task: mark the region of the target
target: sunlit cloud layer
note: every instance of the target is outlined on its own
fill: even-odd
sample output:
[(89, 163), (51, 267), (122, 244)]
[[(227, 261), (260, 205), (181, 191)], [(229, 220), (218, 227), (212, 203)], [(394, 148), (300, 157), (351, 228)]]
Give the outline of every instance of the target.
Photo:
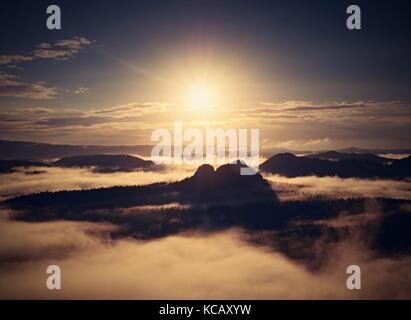
[(29, 83), (22, 81), (19, 76), (12, 75), (0, 72), (0, 96), (11, 96), (23, 98), (36, 99), (51, 99), (55, 98), (58, 90), (54, 87), (50, 87), (46, 85), (42, 82)]
[[(114, 186), (143, 185), (159, 182), (171, 182), (181, 180), (193, 174), (197, 167), (193, 165), (167, 165), (162, 170), (154, 171), (142, 171), (107, 173), (96, 173), (90, 168), (69, 168), (45, 167), (21, 168), (13, 173), (1, 174), (0, 199), (4, 199), (19, 195), (37, 192), (67, 190), (75, 190)], [(315, 197), (320, 197), (330, 199), (364, 197), (380, 197), (404, 199), (411, 200), (411, 183), (408, 179), (402, 180), (376, 179), (366, 179), (352, 178), (344, 179), (336, 177), (318, 177), (314, 176), (290, 178), (281, 176), (263, 173), (264, 178), (271, 182), (273, 189), (282, 201), (293, 200), (300, 200)]]
[[(180, 180), (194, 173), (195, 168), (190, 167), (172, 166), (160, 171), (150, 172), (146, 171), (122, 172), (103, 174), (94, 173), (91, 169), (69, 168), (47, 168), (28, 168), (8, 174), (1, 174), (0, 196), (0, 200), (14, 196), (36, 192), (86, 189), (124, 185), (142, 185), (159, 182), (170, 182)], [(36, 174), (29, 174), (34, 171)]]
[[(372, 252), (360, 242), (353, 240), (335, 245), (325, 267), (319, 271), (310, 271), (279, 253), (244, 242), (241, 230), (232, 230), (212, 235), (190, 234), (174, 236), (147, 242), (131, 240), (110, 240), (108, 233), (115, 227), (88, 223), (58, 222), (35, 224), (9, 221), (4, 218), (0, 223), (0, 232), (14, 242), (0, 243), (0, 298), (13, 298), (114, 299), (332, 299), (360, 299), (409, 298), (411, 293), (407, 274), (411, 264), (410, 258), (400, 257), (396, 259), (375, 257)], [(364, 289), (360, 291), (351, 291), (346, 288), (346, 266), (355, 263), (362, 265)], [(47, 289), (44, 284), (46, 267), (51, 264), (58, 264), (62, 270), (62, 290), (56, 293)]]
[(152, 131), (158, 128), (172, 129), (174, 121), (182, 120), (185, 128), (258, 128), (261, 132), (260, 136), (264, 143), (264, 147), (273, 147), (300, 150), (316, 150), (356, 146), (383, 148), (391, 148), (408, 147), (408, 133), (411, 126), (409, 105), (398, 102), (336, 102), (324, 105), (300, 101), (289, 101), (282, 103), (264, 103), (258, 108), (219, 108), (208, 113), (188, 112), (186, 108), (165, 102), (132, 103), (102, 108), (76, 109), (65, 110), (39, 107), (32, 110), (50, 110), (50, 112), (34, 113), (27, 118), (27, 108), (18, 108), (13, 111), (0, 113), (1, 122), (0, 138), (9, 139), (29, 136), (38, 141), (61, 143), (96, 144), (149, 144)]
[(264, 174), (264, 177), (273, 183), (273, 189), (278, 192), (280, 199), (287, 200), (305, 199), (314, 197), (329, 198), (344, 198), (367, 197), (380, 197), (404, 199), (411, 200), (411, 182), (407, 179), (403, 180), (373, 179), (366, 179), (350, 178), (344, 179), (337, 177), (319, 177), (313, 176), (290, 178), (276, 175)]

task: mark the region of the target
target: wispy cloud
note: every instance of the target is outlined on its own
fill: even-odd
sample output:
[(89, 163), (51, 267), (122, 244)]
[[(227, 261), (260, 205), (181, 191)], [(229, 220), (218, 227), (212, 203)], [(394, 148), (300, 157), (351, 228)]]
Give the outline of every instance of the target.
[[(53, 167), (21, 168), (17, 171), (12, 173), (0, 175), (2, 183), (0, 186), (0, 200), (7, 198), (29, 193), (49, 191), (72, 190), (117, 186), (122, 185), (134, 186), (137, 182), (142, 185), (146, 184), (162, 182), (169, 182), (183, 179), (193, 174), (196, 168), (195, 167), (169, 166), (163, 170), (153, 171), (118, 172), (107, 174), (99, 174), (89, 168), (63, 168)], [(34, 170), (38, 170), (37, 174), (26, 174)]]
[[(297, 101), (287, 101), (280, 104), (246, 108), (221, 108), (207, 115), (206, 120), (203, 114), (190, 112), (183, 108), (166, 102), (135, 102), (99, 108), (87, 108), (75, 110), (57, 111), (52, 114), (44, 114), (28, 119), (16, 109), (11, 113), (3, 112), (0, 116), (5, 120), (1, 125), (0, 137), (6, 138), (16, 132), (25, 132), (34, 138), (42, 138), (38, 141), (61, 143), (98, 144), (149, 144), (152, 131), (158, 128), (167, 128), (172, 129), (173, 121), (182, 120), (185, 128), (197, 128), (201, 130), (208, 128), (260, 128), (264, 142), (263, 148), (274, 148), (279, 147), (294, 150), (317, 150), (350, 147), (354, 145), (359, 147), (384, 149), (405, 148), (409, 147), (409, 133), (411, 126), (410, 116), (411, 110), (408, 104), (396, 102), (338, 102), (319, 104)], [(56, 89), (47, 91), (44, 87), (42, 93), (37, 95), (50, 98), (55, 96)], [(80, 87), (69, 92), (78, 95), (88, 94), (87, 88)], [(12, 81), (20, 82), (17, 78), (3, 76), (3, 84)], [(27, 89), (19, 94), (28, 94)]]
[(33, 60), (33, 56), (29, 55), (0, 55), (0, 65), (6, 65), (29, 61)]
[(273, 183), (273, 188), (279, 195), (280, 199), (287, 200), (300, 200), (315, 196), (319, 196), (327, 198), (382, 197), (394, 198), (411, 199), (411, 183), (408, 179), (403, 181), (384, 179), (378, 179), (374, 180), (354, 178), (343, 179), (338, 177), (320, 177), (312, 176), (289, 178), (277, 175), (268, 174), (264, 174), (264, 177)]
[(311, 139), (305, 140), (307, 139), (297, 140), (289, 140), (281, 142), (276, 145), (276, 147), (281, 148), (285, 148), (293, 150), (293, 149), (297, 149), (302, 147), (306, 147), (308, 151), (312, 149), (310, 148), (326, 148), (330, 147), (332, 141), (330, 138), (326, 137), (325, 138), (315, 139)]
[(55, 41), (55, 46), (69, 49), (76, 51), (77, 51), (83, 48), (83, 47), (92, 43), (92, 41), (84, 37), (75, 37), (71, 39), (59, 40), (56, 43)]
[(16, 76), (0, 72), (0, 96), (4, 96), (24, 98), (37, 99), (52, 99), (56, 97), (57, 93), (57, 88), (47, 86), (44, 82), (27, 83), (20, 80), (18, 76)]
[(19, 63), (30, 61), (37, 59), (58, 59), (56, 60), (67, 59), (73, 57), (82, 49), (86, 46), (91, 44), (92, 41), (84, 37), (75, 37), (70, 39), (59, 40), (52, 44), (46, 43), (40, 43), (37, 48), (26, 54), (6, 54), (0, 55), (0, 65), (15, 65)]
[[(41, 59), (58, 60), (67, 60), (76, 56), (85, 46), (90, 45), (92, 41), (83, 37), (75, 37), (71, 39), (59, 40), (52, 44), (46, 43), (40, 43), (33, 51), (23, 54), (6, 54), (0, 55), (0, 67), (11, 69), (17, 69), (22, 70), (21, 64)], [(50, 86), (41, 81), (33, 82), (28, 82), (20, 80), (20, 76), (13, 75), (8, 72), (0, 71), (0, 96), (4, 96), (31, 99), (52, 99), (56, 98), (58, 91), (56, 87)], [(86, 88), (80, 88), (74, 92), (75, 95), (86, 93)]]
[(85, 87), (80, 87), (78, 88), (73, 92), (77, 95), (81, 95), (85, 94), (89, 92), (89, 89)]

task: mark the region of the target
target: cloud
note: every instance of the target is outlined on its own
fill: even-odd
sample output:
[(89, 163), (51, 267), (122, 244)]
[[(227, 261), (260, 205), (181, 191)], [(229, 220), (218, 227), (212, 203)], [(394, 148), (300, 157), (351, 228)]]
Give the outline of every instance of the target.
[(34, 115), (41, 115), (50, 114), (55, 112), (53, 109), (41, 107), (30, 107), (28, 108), (22, 108), (17, 110), (17, 113), (22, 114), (29, 115), (27, 114)]
[[(230, 230), (223, 233), (209, 234), (184, 234), (151, 241), (139, 241), (127, 239), (113, 241), (108, 236), (111, 227), (107, 225), (63, 222), (41, 223), (34, 224), (18, 222), (1, 221), (1, 228), (0, 256), (0, 298), (5, 299), (143, 299), (402, 299), (408, 299), (411, 295), (408, 273), (411, 263), (409, 257), (383, 258), (375, 257), (370, 250), (358, 243), (350, 241), (336, 245), (326, 267), (316, 272), (310, 271), (281, 254), (260, 246), (254, 246), (242, 240), (243, 236), (241, 230)], [(45, 286), (47, 265), (58, 264), (62, 271), (62, 291), (49, 291)], [(362, 268), (362, 291), (351, 291), (346, 288), (346, 267), (355, 263)]]
[(266, 102), (260, 103), (266, 108), (261, 108), (256, 110), (271, 112), (301, 112), (324, 111), (328, 110), (335, 111), (343, 109), (350, 109), (370, 107), (375, 103), (371, 102), (366, 102), (360, 101), (352, 103), (344, 102), (335, 102), (328, 104), (316, 104), (312, 102), (306, 101), (291, 100), (279, 103), (274, 103)]
[(37, 58), (50, 59), (54, 59), (58, 58), (59, 59), (69, 57), (73, 54), (72, 52), (63, 50), (54, 50), (42, 49), (38, 49), (34, 51), (33, 52), (33, 56)]
[[(36, 192), (66, 190), (84, 189), (104, 187), (124, 185), (129, 185), (148, 184), (157, 182), (174, 181), (182, 179), (193, 174), (196, 169), (193, 167), (169, 166), (165, 170), (153, 172), (140, 171), (130, 172), (121, 172), (106, 174), (98, 174), (89, 169), (71, 168), (57, 168), (39, 167), (23, 169), (9, 174), (0, 174), (1, 181), (0, 190), (0, 200), (9, 197)], [(33, 171), (41, 171), (36, 174), (25, 174)]]
[[(51, 258), (62, 258), (71, 254), (74, 250), (80, 252), (84, 249), (100, 244), (105, 238), (109, 239), (109, 233), (117, 228), (110, 225), (100, 224), (61, 222), (38, 224), (34, 224), (14, 221), (7, 218), (7, 212), (2, 212), (2, 216), (0, 220), (1, 239), (0, 244), (0, 271), (4, 263), (12, 263), (30, 260), (40, 260), (46, 257)], [(8, 242), (3, 240), (12, 239), (17, 236), (21, 240)], [(100, 235), (100, 239), (88, 236), (91, 235)], [(33, 250), (27, 250), (27, 246), (31, 246)], [(47, 237), (43, 236), (47, 233)]]
[[(411, 128), (409, 104), (393, 102), (335, 102), (322, 105), (305, 102), (287, 101), (278, 105), (255, 108), (221, 108), (210, 114), (206, 120), (201, 113), (191, 113), (180, 106), (161, 102), (134, 102), (101, 108), (90, 107), (74, 112), (57, 111), (53, 116), (47, 115), (23, 126), (16, 122), (14, 127), (8, 122), (6, 131), (0, 132), (3, 138), (13, 136), (17, 131), (22, 137), (24, 131), (38, 141), (58, 143), (101, 144), (149, 144), (152, 131), (158, 128), (171, 129), (175, 120), (182, 120), (185, 128), (196, 128), (203, 130), (210, 128), (258, 128), (264, 143), (261, 147), (266, 150), (280, 147), (296, 150), (316, 150), (344, 148), (354, 146), (365, 148), (392, 149), (409, 147), (409, 132)], [(74, 94), (84, 94), (88, 91), (82, 87), (69, 91)], [(311, 110), (295, 111), (294, 108), (302, 108), (308, 104)]]
[[(269, 244), (273, 241), (280, 240), (278, 232), (287, 230), (270, 230), (268, 242), (264, 232), (253, 229), (251, 233), (240, 229), (230, 229), (219, 233), (195, 231), (175, 234), (175, 229), (171, 226), (173, 236), (166, 236), (148, 241), (137, 240), (127, 237), (133, 234), (125, 232), (121, 239), (112, 235), (124, 231), (122, 227), (104, 223), (56, 221), (32, 223), (10, 220), (16, 212), (0, 210), (0, 299), (28, 298), (35, 299), (58, 298), (73, 299), (409, 299), (411, 295), (411, 285), (408, 275), (411, 264), (411, 258), (406, 255), (383, 256), (370, 248), (367, 237), (372, 236), (370, 226), (377, 225), (383, 216), (393, 214), (389, 212), (383, 213), (377, 201), (365, 201), (364, 211), (350, 215), (343, 211), (335, 217), (315, 219), (309, 216), (306, 221), (293, 220), (294, 224), (302, 223), (333, 228), (347, 228), (351, 231), (338, 241), (330, 241), (325, 237), (312, 237), (309, 244), (306, 239), (289, 239), (290, 251), (312, 250), (309, 260), (323, 259), (321, 268), (312, 269), (282, 253)], [(18, 194), (48, 190), (71, 189), (172, 180), (190, 175), (189, 171), (176, 173), (175, 168), (159, 173), (147, 173), (143, 172), (100, 175), (85, 169), (46, 168), (44, 173), (33, 175), (23, 174), (30, 169), (1, 176), (2, 182), (0, 193), (3, 197), (6, 192)], [(276, 181), (293, 190), (293, 185), (297, 186), (303, 194), (328, 191), (341, 195), (349, 195), (354, 191), (369, 196), (376, 191), (393, 195), (401, 190), (410, 193), (410, 181), (403, 181), (321, 178), (309, 177), (290, 179), (272, 177), (271, 181)], [(164, 206), (149, 205), (125, 208), (102, 209), (96, 216), (102, 222), (108, 214), (132, 223), (136, 215), (147, 213), (152, 217), (157, 214), (152, 225), (148, 224), (145, 231), (149, 233), (161, 223), (161, 213), (151, 213), (150, 210), (161, 210)], [(56, 264), (62, 268), (62, 290), (58, 292), (46, 290), (45, 283), (47, 265)], [(361, 266), (363, 288), (360, 292), (347, 290), (345, 283), (347, 278), (346, 267), (352, 264)], [(186, 212), (176, 216), (174, 220), (193, 219)], [(208, 218), (198, 229), (206, 228), (210, 223)], [(90, 212), (81, 213), (81, 219), (85, 219)], [(164, 224), (172, 224), (173, 220), (164, 220)], [(179, 204), (166, 204), (169, 209)], [(144, 220), (135, 220), (140, 225)], [(407, 204), (404, 210), (410, 211)]]
[(116, 120), (111, 118), (105, 117), (79, 117), (74, 116), (72, 117), (50, 117), (46, 119), (41, 119), (33, 124), (44, 127), (53, 128), (63, 127), (76, 126), (91, 126), (102, 123), (106, 123), (111, 122)]
[(365, 225), (374, 223), (374, 222), (378, 223), (382, 217), (382, 213), (379, 211), (375, 212), (368, 212), (360, 214), (354, 215), (350, 215), (342, 214), (336, 218), (322, 220), (310, 221), (311, 224), (318, 225), (324, 225), (328, 227), (337, 228), (349, 227), (354, 228), (359, 228)]
[(38, 99), (54, 99), (57, 94), (57, 89), (54, 87), (49, 87), (42, 82), (28, 83), (20, 81), (19, 77), (0, 72), (0, 96), (6, 96), (23, 98)]
[[(72, 58), (81, 50), (86, 46), (93, 42), (83, 37), (75, 37), (71, 39), (60, 40), (52, 44), (44, 43), (40, 43), (35, 50), (27, 54), (19, 55), (20, 54), (0, 55), (0, 66), (21, 69), (20, 64), (26, 62), (40, 59), (61, 60), (66, 60)], [(38, 81), (33, 83), (29, 83), (19, 80), (18, 76), (7, 74), (0, 71), (0, 96), (4, 96), (31, 99), (54, 99), (57, 95), (57, 88), (47, 86), (44, 82)], [(76, 90), (76, 94), (80, 94), (85, 92), (83, 87), (81, 91)]]
[[(150, 144), (151, 131), (161, 126), (171, 128), (170, 115), (174, 112), (172, 107), (165, 103), (161, 102), (148, 102), (146, 103), (132, 103), (99, 109), (86, 109), (86, 111), (73, 109), (69, 110), (54, 110), (53, 114), (44, 114), (29, 118), (22, 113), (20, 108), (16, 108), (13, 112), (7, 111), (0, 113), (0, 118), (5, 120), (0, 125), (0, 137), (8, 139), (15, 134), (20, 135), (26, 133), (38, 141), (35, 137), (46, 137), (46, 142), (77, 144)], [(58, 140), (50, 141), (50, 136)], [(83, 94), (88, 90), (80, 89)]]
[(33, 60), (33, 56), (25, 55), (0, 55), (0, 65), (3, 65), (14, 64), (29, 61)]
[(258, 123), (271, 138), (270, 143), (272, 147), (284, 142), (293, 141), (293, 149), (304, 150), (306, 141), (323, 139), (325, 136), (333, 142), (329, 147), (334, 149), (348, 147), (354, 145), (366, 148), (405, 148), (410, 147), (405, 138), (411, 127), (411, 110), (408, 103), (395, 101), (378, 102), (372, 101), (341, 102), (337, 101), (325, 104), (308, 102), (293, 101), (275, 104), (264, 103), (262, 107), (251, 109), (244, 113), (244, 119)]
[(52, 45), (47, 43), (40, 43), (40, 44), (36, 46), (39, 48), (44, 49), (48, 49), (52, 48)]
[(91, 44), (92, 41), (84, 37), (75, 37), (71, 39), (58, 40), (53, 44), (43, 43), (39, 44), (37, 49), (32, 52), (33, 58), (52, 59), (61, 60), (67, 59), (75, 55), (86, 46)]
[(319, 139), (299, 140), (292, 140), (284, 141), (280, 143), (276, 144), (276, 146), (274, 147), (281, 148), (285, 148), (293, 150), (293, 149), (306, 148), (309, 150), (322, 148), (323, 149), (330, 147), (331, 143), (332, 142), (330, 138), (326, 137), (324, 138)]
[(37, 59), (53, 59), (60, 60), (64, 58), (70, 58), (74, 56), (81, 50), (86, 46), (90, 45), (92, 41), (84, 37), (74, 37), (71, 39), (57, 40), (54, 44), (44, 43), (40, 43), (35, 50), (27, 54), (21, 55), (12, 54), (10, 55), (0, 55), (0, 65), (6, 65), (13, 64), (13, 65), (24, 62), (31, 61)]
[(74, 92), (74, 94), (78, 95), (82, 95), (88, 93), (89, 91), (89, 89), (85, 87), (81, 87), (77, 88)]
[(303, 106), (293, 107), (287, 109), (284, 111), (306, 111), (310, 112), (315, 111), (323, 111), (330, 110), (332, 111), (346, 109), (350, 109), (363, 108), (370, 107), (370, 105), (358, 103), (352, 104), (347, 104), (343, 103), (345, 104), (324, 105), (316, 106), (311, 105), (307, 106)]
[(362, 116), (366, 117), (375, 114), (381, 115), (381, 113), (394, 115), (405, 112), (409, 115), (409, 111), (407, 105), (397, 101), (378, 102), (372, 101), (357, 101), (353, 102), (337, 101), (324, 104), (304, 101), (287, 101), (280, 103), (269, 103), (267, 102), (261, 103), (262, 107), (251, 109), (249, 110), (251, 114), (258, 115), (262, 115), (274, 117), (283, 117), (291, 119), (301, 119), (301, 117), (305, 117), (305, 119), (315, 119), (319, 120), (324, 118), (329, 120), (337, 117)]
[(77, 51), (83, 48), (84, 46), (89, 45), (93, 42), (92, 41), (84, 37), (75, 37), (71, 39), (59, 40), (56, 43), (55, 41), (55, 46), (58, 47), (68, 48), (73, 50), (77, 50)]
[(362, 179), (352, 178), (344, 179), (336, 177), (318, 177), (314, 176), (290, 178), (274, 175), (264, 173), (263, 176), (273, 183), (274, 190), (278, 192), (280, 199), (286, 200), (297, 199), (303, 199), (315, 196), (319, 196), (325, 198), (343, 198), (366, 197), (382, 197), (407, 199), (411, 200), (411, 181), (407, 180), (402, 181), (385, 179)]

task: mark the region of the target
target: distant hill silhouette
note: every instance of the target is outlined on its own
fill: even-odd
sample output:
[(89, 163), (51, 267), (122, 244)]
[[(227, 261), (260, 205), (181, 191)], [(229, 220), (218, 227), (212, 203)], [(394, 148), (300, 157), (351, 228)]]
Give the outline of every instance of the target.
[(54, 144), (27, 142), (0, 140), (0, 159), (21, 159), (42, 160), (55, 159), (72, 156), (96, 154), (137, 154), (141, 156), (148, 156), (151, 154), (152, 146), (148, 145), (124, 146), (85, 145), (72, 145)]
[[(411, 156), (403, 159), (389, 159), (372, 154), (344, 153), (332, 151), (296, 157), (293, 153), (282, 153), (274, 155), (260, 165), (261, 171), (282, 175), (288, 177), (308, 176), (312, 175), (319, 176), (337, 176), (343, 178), (381, 178), (402, 179), (411, 176)], [(148, 170), (160, 170), (162, 166), (155, 166), (153, 162), (129, 155), (123, 154), (89, 154), (78, 156), (64, 157), (51, 163), (26, 160), (0, 160), (0, 173), (10, 173), (15, 171), (17, 167), (27, 167), (31, 166), (42, 167), (54, 166), (71, 168), (76, 167), (93, 167), (93, 171), (98, 173), (128, 172), (139, 169)], [(227, 175), (232, 171), (239, 171), (241, 165), (227, 167), (222, 166), (215, 171), (208, 165), (199, 168), (198, 174), (191, 178), (192, 182), (204, 180), (207, 182), (203, 186), (207, 185), (208, 180), (212, 181), (214, 190), (219, 190), (214, 187), (223, 181), (223, 175)], [(247, 181), (244, 185), (252, 186), (262, 176), (258, 174), (253, 176), (241, 176), (241, 181), (231, 175), (228, 179), (232, 185)]]
[(150, 167), (155, 164), (151, 161), (145, 160), (140, 158), (128, 155), (86, 155), (82, 156), (65, 157), (52, 163), (53, 166), (64, 167), (89, 167), (93, 166), (95, 171), (99, 173), (122, 171), (128, 172), (137, 169), (145, 169)]
[[(78, 145), (56, 144), (29, 142), (18, 141), (0, 140), (0, 159), (18, 159), (41, 160), (47, 160), (80, 155), (101, 154), (126, 154), (144, 156), (150, 156), (151, 152), (153, 146), (149, 145), (119, 146), (95, 145)], [(338, 150), (339, 153), (369, 153), (377, 155), (386, 153), (399, 154), (411, 154), (411, 149), (367, 149), (352, 147)], [(295, 151), (282, 148), (261, 148), (261, 154), (268, 157), (274, 154), (282, 153), (305, 154), (314, 153), (310, 150), (300, 151)], [(328, 152), (330, 150), (323, 150), (316, 153)]]
[(389, 168), (389, 171), (392, 177), (411, 177), (411, 156), (408, 157), (403, 159), (395, 160), (394, 160)]
[(390, 159), (386, 158), (370, 153), (344, 153), (333, 151), (329, 151), (325, 152), (317, 153), (306, 155), (303, 157), (309, 158), (313, 158), (327, 160), (367, 160), (375, 162), (381, 164), (387, 163), (392, 161), (394, 159)]
[(31, 161), (25, 160), (0, 160), (0, 173), (10, 173), (15, 172), (17, 167), (44, 167), (48, 166), (47, 164), (40, 162)]
[(349, 148), (345, 148), (337, 150), (338, 152), (343, 153), (356, 153), (363, 154), (370, 153), (378, 155), (379, 154), (411, 154), (411, 149), (407, 148), (397, 149), (369, 149), (353, 147), (347, 147)]
[(273, 156), (260, 165), (260, 169), (263, 171), (281, 175), (288, 177), (308, 176), (313, 175), (322, 177), (325, 176), (337, 176), (343, 178), (350, 178), (354, 177), (363, 178), (388, 178), (399, 179), (411, 176), (411, 157), (398, 160), (393, 160), (390, 165), (376, 162), (377, 161), (366, 159), (343, 159), (335, 161), (331, 160), (318, 159), (314, 157), (298, 157), (290, 153), (284, 153)]
[[(80, 156), (66, 157), (51, 163), (47, 163), (43, 162), (26, 160), (0, 160), (0, 173), (11, 173), (16, 171), (18, 167), (63, 167), (67, 168), (80, 167), (78, 168), (87, 167), (93, 167), (93, 172), (98, 173), (129, 172), (139, 169), (148, 170), (160, 170), (162, 166), (157, 166), (151, 161), (128, 155), (86, 155)], [(30, 174), (30, 171), (25, 173)]]

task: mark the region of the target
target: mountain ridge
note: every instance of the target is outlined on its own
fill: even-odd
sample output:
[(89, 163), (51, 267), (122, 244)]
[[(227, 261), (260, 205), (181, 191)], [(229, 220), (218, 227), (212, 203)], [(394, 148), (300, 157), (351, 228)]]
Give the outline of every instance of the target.
[(70, 168), (75, 167), (95, 167), (94, 171), (98, 173), (116, 172), (120, 171), (125, 172), (132, 171), (138, 169), (146, 169), (155, 165), (152, 161), (141, 159), (141, 158), (125, 154), (115, 155), (99, 154), (101, 155), (86, 155), (66, 157), (60, 159), (56, 161), (51, 163), (51, 165), (59, 167), (66, 167)]
[(337, 160), (328, 160), (309, 157), (298, 157), (290, 153), (285, 153), (272, 156), (260, 165), (260, 169), (265, 172), (282, 175), (290, 178), (302, 176), (310, 176), (312, 175), (321, 177), (328, 176), (337, 176), (341, 178), (390, 178), (397, 179), (411, 176), (411, 156), (403, 159), (392, 160), (391, 164), (381, 163), (362, 158), (349, 158)]
[[(15, 141), (0, 139), (0, 159), (15, 159), (38, 160), (45, 160), (56, 159), (64, 157), (73, 156), (93, 154), (135, 154), (141, 156), (150, 156), (153, 145), (150, 145), (87, 145), (61, 144), (42, 143), (25, 141)], [(385, 153), (400, 154), (411, 154), (411, 148), (385, 149), (366, 149), (354, 147), (340, 149), (335, 151), (342, 153), (371, 153), (376, 155)], [(289, 152), (300, 155), (326, 152), (331, 150), (312, 151), (308, 150), (304, 151), (290, 150), (283, 148), (265, 148), (260, 151), (265, 156), (269, 156), (280, 153)]]

